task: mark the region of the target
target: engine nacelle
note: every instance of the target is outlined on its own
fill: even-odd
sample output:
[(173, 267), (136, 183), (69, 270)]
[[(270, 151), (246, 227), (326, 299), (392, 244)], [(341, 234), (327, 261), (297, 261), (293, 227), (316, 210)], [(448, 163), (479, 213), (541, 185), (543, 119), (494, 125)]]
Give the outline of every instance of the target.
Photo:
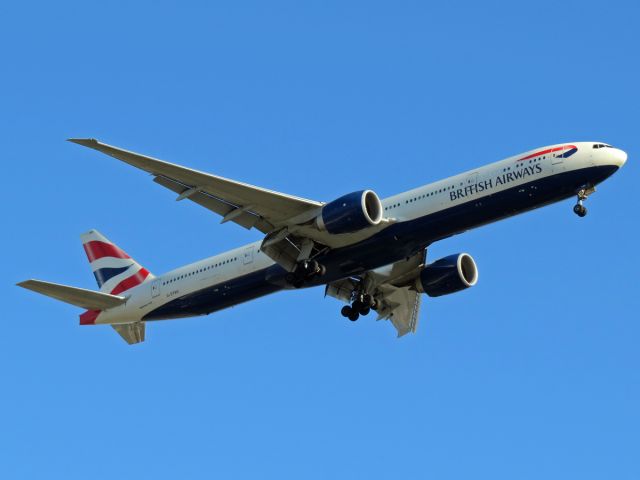
[(478, 279), (478, 270), (474, 260), (469, 254), (463, 253), (448, 256), (426, 266), (420, 273), (416, 286), (419, 291), (433, 297), (445, 295), (457, 292), (475, 285)]
[(377, 225), (381, 222), (383, 215), (383, 208), (380, 200), (376, 193), (370, 190), (364, 190), (345, 195), (325, 205), (316, 220), (316, 224), (320, 230), (326, 231), (332, 234), (337, 234), (352, 233), (368, 227)]

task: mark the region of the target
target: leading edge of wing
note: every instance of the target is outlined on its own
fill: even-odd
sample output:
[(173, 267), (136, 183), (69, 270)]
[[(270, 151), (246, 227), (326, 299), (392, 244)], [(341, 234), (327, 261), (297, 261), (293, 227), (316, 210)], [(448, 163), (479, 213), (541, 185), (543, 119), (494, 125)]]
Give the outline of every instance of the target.
[(157, 176), (163, 176), (177, 180), (186, 185), (193, 185), (216, 196), (239, 206), (245, 206), (256, 201), (255, 196), (259, 197), (257, 203), (264, 212), (256, 212), (268, 220), (272, 220), (278, 223), (310, 209), (321, 207), (323, 203), (290, 195), (222, 177), (164, 161), (106, 144), (91, 138), (69, 138), (68, 141), (96, 150)]

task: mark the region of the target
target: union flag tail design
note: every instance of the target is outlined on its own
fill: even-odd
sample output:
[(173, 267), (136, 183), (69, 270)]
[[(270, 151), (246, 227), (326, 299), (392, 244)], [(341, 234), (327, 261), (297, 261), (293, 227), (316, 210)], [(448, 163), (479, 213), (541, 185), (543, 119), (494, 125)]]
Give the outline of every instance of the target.
[(131, 257), (96, 230), (91, 230), (81, 235), (84, 249), (101, 292), (118, 295), (155, 277), (152, 274), (135, 261)]

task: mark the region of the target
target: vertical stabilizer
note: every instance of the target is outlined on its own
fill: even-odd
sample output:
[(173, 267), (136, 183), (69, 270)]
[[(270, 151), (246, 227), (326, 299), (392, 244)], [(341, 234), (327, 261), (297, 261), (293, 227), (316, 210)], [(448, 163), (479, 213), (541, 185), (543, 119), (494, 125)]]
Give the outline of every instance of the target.
[(112, 295), (119, 295), (128, 290), (150, 280), (154, 277), (151, 273), (139, 264), (126, 253), (96, 230), (91, 230), (81, 235), (84, 249), (101, 292), (108, 293)]

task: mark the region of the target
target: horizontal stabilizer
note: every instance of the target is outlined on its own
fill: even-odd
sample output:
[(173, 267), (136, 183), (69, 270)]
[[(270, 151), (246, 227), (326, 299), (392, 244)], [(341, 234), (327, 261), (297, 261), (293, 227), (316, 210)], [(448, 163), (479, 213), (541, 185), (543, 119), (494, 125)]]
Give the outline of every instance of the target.
[(136, 322), (138, 323), (126, 324), (116, 324), (112, 325), (115, 331), (129, 344), (134, 344), (142, 342), (145, 340), (145, 322)]
[(76, 306), (90, 310), (103, 310), (121, 305), (127, 301), (125, 297), (108, 294), (85, 289), (32, 279), (16, 284), (19, 286), (53, 298)]

